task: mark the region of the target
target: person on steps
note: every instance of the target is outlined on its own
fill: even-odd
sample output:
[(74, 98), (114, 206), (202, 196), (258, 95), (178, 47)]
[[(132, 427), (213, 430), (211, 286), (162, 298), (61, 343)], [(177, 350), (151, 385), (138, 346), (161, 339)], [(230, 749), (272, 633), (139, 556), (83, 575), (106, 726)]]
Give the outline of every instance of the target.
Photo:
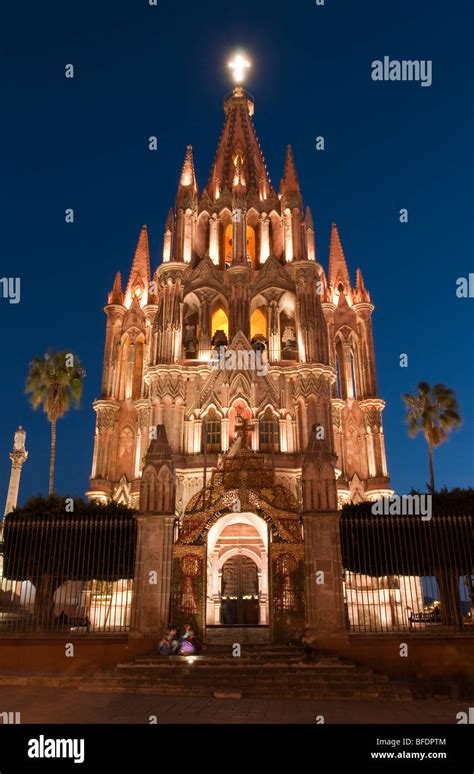
[(302, 642), (305, 659), (310, 660), (314, 660), (317, 655), (317, 646), (314, 638), (314, 634), (312, 629), (307, 626), (304, 630), (302, 638)]
[(177, 628), (170, 626), (159, 642), (157, 651), (158, 655), (174, 655), (178, 649)]
[(183, 628), (185, 629), (183, 634), (179, 641), (178, 648), (178, 654), (189, 656), (192, 655), (196, 655), (200, 653), (202, 649), (201, 643), (194, 634), (194, 632), (188, 624)]

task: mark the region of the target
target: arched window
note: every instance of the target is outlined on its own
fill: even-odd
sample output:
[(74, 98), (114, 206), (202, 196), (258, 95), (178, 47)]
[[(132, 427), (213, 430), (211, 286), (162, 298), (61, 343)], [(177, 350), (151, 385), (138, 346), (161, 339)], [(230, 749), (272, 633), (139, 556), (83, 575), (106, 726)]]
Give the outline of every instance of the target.
[(260, 308), (256, 308), (253, 312), (251, 316), (250, 323), (250, 330), (251, 339), (255, 336), (259, 335), (264, 337), (266, 340), (267, 336), (267, 316), (264, 309)]
[(267, 408), (259, 423), (259, 450), (265, 452), (276, 452), (280, 450), (279, 429), (279, 422), (277, 417), (270, 408)]
[(285, 311), (280, 312), (280, 328), (281, 350), (281, 360), (298, 360), (298, 351), (296, 331), (296, 326), (294, 317)]
[(215, 410), (211, 409), (203, 419), (202, 430), (202, 448), (203, 452), (212, 453), (217, 453), (221, 451), (221, 420)]
[(232, 245), (233, 225), (231, 221), (226, 227), (224, 233), (224, 261), (230, 264), (232, 260)]

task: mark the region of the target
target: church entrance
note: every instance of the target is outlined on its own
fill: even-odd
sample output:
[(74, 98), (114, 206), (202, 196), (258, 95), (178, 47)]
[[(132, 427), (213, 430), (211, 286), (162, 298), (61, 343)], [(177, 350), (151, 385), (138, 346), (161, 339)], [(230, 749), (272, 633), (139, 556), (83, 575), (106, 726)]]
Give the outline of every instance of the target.
[(206, 602), (206, 624), (210, 626), (251, 626), (268, 625), (268, 601), (269, 597), (268, 582), (268, 527), (266, 521), (255, 514), (235, 512), (221, 517), (209, 530), (207, 541), (207, 579)]
[(236, 555), (225, 562), (222, 568), (221, 595), (221, 623), (225, 625), (259, 625), (258, 573), (257, 564), (249, 557)]

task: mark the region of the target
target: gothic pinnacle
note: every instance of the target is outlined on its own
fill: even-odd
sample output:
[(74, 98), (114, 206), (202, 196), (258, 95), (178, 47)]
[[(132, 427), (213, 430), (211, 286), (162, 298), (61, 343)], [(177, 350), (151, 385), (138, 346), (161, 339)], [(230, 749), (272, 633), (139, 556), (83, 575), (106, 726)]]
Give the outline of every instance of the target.
[(193, 193), (197, 193), (197, 185), (194, 164), (192, 147), (191, 145), (187, 145), (185, 157), (180, 178), (180, 188), (192, 186)]
[(146, 305), (151, 272), (150, 267), (150, 262), (147, 226), (143, 224), (139, 237), (135, 251), (129, 279), (126, 292), (126, 303), (128, 307), (135, 296), (142, 303)]
[(292, 146), (289, 144), (286, 149), (284, 172), (282, 180), (284, 192), (288, 194), (297, 194), (301, 195), (300, 186), (293, 154)]
[(123, 304), (123, 296), (121, 279), (121, 275), (120, 271), (117, 271), (114, 281), (112, 289), (108, 296), (108, 304)]
[(334, 222), (332, 225), (330, 247), (329, 264), (328, 281), (331, 286), (336, 287), (342, 282), (346, 293), (351, 287), (350, 277), (337, 226)]

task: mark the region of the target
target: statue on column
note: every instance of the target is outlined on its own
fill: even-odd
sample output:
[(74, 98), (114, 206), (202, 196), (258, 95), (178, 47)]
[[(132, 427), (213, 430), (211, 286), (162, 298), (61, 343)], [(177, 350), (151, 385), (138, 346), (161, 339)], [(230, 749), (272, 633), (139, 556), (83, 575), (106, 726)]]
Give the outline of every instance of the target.
[(20, 425), (18, 429), (15, 433), (14, 438), (14, 448), (13, 446), (14, 451), (25, 451), (25, 446), (26, 432)]
[(10, 454), (11, 466), (10, 478), (4, 514), (5, 515), (9, 514), (17, 506), (21, 473), (23, 464), (28, 457), (28, 453), (25, 448), (26, 431), (20, 426), (15, 433), (14, 438), (13, 450)]
[(226, 347), (228, 344), (228, 340), (224, 330), (218, 328), (215, 332), (212, 338), (211, 343), (215, 350), (215, 351), (219, 353), (221, 347)]

